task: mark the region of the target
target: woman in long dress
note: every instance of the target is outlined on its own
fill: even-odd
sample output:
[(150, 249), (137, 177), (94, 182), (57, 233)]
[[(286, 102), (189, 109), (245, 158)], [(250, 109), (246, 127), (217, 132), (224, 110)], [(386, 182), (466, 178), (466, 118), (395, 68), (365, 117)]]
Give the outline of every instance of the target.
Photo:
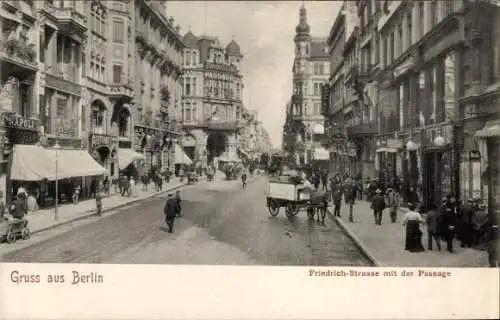
[(415, 209), (416, 205), (412, 203), (408, 204), (409, 211), (405, 215), (403, 219), (403, 226), (406, 226), (406, 233), (405, 250), (412, 252), (420, 252), (425, 251), (422, 242), (422, 232), (420, 229), (420, 224), (424, 222), (424, 220), (420, 214)]

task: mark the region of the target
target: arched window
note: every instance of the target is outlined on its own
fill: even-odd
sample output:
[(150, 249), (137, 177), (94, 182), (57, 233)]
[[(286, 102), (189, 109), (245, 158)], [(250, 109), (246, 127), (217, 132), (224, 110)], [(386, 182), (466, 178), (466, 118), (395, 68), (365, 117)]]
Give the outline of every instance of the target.
[(192, 64), (194, 65), (198, 64), (197, 60), (198, 56), (197, 58), (197, 54), (196, 50), (192, 50)]

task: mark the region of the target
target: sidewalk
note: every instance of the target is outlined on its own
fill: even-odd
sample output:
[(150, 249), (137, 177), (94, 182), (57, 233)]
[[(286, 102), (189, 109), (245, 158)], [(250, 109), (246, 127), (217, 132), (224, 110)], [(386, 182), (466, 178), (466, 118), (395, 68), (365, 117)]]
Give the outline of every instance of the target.
[[(80, 201), (77, 205), (71, 204), (63, 204), (58, 207), (58, 220), (54, 220), (55, 208), (42, 209), (36, 212), (32, 212), (28, 213), (27, 217), (31, 234), (33, 234), (48, 230), (63, 225), (90, 217), (96, 216), (96, 206), (95, 199)], [(181, 183), (178, 178), (174, 178), (170, 183), (163, 185), (163, 191), (156, 192), (153, 184), (148, 185), (148, 191), (141, 191), (142, 185), (137, 186), (137, 195), (134, 197), (123, 197), (115, 194), (113, 189), (110, 196), (102, 199), (102, 213), (128, 205), (132, 203), (153, 197), (181, 187), (185, 185), (185, 180)]]
[[(342, 200), (341, 214), (341, 218), (332, 217), (339, 225), (373, 261), (377, 265), (383, 267), (488, 267), (487, 253), (469, 248), (461, 248), (459, 242), (455, 239), (454, 246), (454, 253), (449, 253), (446, 249), (446, 242), (441, 243), (442, 251), (438, 252), (435, 243), (433, 245), (433, 251), (428, 251), (417, 253), (411, 253), (404, 250), (405, 232), (405, 228), (402, 224), (402, 219), (407, 209), (402, 209), (398, 210), (398, 217), (396, 223), (391, 223), (388, 210), (384, 210), (381, 226), (375, 225), (372, 209), (367, 201), (356, 201), (354, 208), (354, 223), (348, 223), (348, 217), (349, 207)], [(423, 235), (422, 243), (427, 250), (427, 231), (424, 224), (421, 228)]]

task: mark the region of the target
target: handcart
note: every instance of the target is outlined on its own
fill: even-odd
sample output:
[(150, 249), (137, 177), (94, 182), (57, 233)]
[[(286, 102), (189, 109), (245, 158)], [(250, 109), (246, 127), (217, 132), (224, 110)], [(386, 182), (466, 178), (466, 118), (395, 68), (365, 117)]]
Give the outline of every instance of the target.
[(0, 223), (0, 237), (2, 242), (5, 241), (10, 244), (15, 243), (18, 238), (22, 238), (24, 240), (28, 240), (30, 237), (30, 230), (28, 227), (28, 220), (25, 218), (19, 219), (13, 218), (9, 218), (4, 221)]

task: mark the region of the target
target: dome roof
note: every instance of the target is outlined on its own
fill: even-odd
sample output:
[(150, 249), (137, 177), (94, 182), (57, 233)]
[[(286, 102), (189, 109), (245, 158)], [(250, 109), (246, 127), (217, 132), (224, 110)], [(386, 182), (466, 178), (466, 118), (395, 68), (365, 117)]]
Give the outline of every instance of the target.
[(300, 21), (296, 28), (296, 33), (299, 34), (309, 34), (310, 30), (310, 27), (308, 23), (307, 22), (307, 14), (306, 10), (304, 6), (302, 6), (300, 10)]
[(190, 31), (184, 35), (183, 40), (184, 44), (189, 48), (194, 49), (198, 49), (198, 38)]
[(227, 45), (226, 50), (226, 54), (229, 55), (236, 56), (240, 56), (241, 54), (240, 46), (238, 45), (236, 41), (233, 40)]

